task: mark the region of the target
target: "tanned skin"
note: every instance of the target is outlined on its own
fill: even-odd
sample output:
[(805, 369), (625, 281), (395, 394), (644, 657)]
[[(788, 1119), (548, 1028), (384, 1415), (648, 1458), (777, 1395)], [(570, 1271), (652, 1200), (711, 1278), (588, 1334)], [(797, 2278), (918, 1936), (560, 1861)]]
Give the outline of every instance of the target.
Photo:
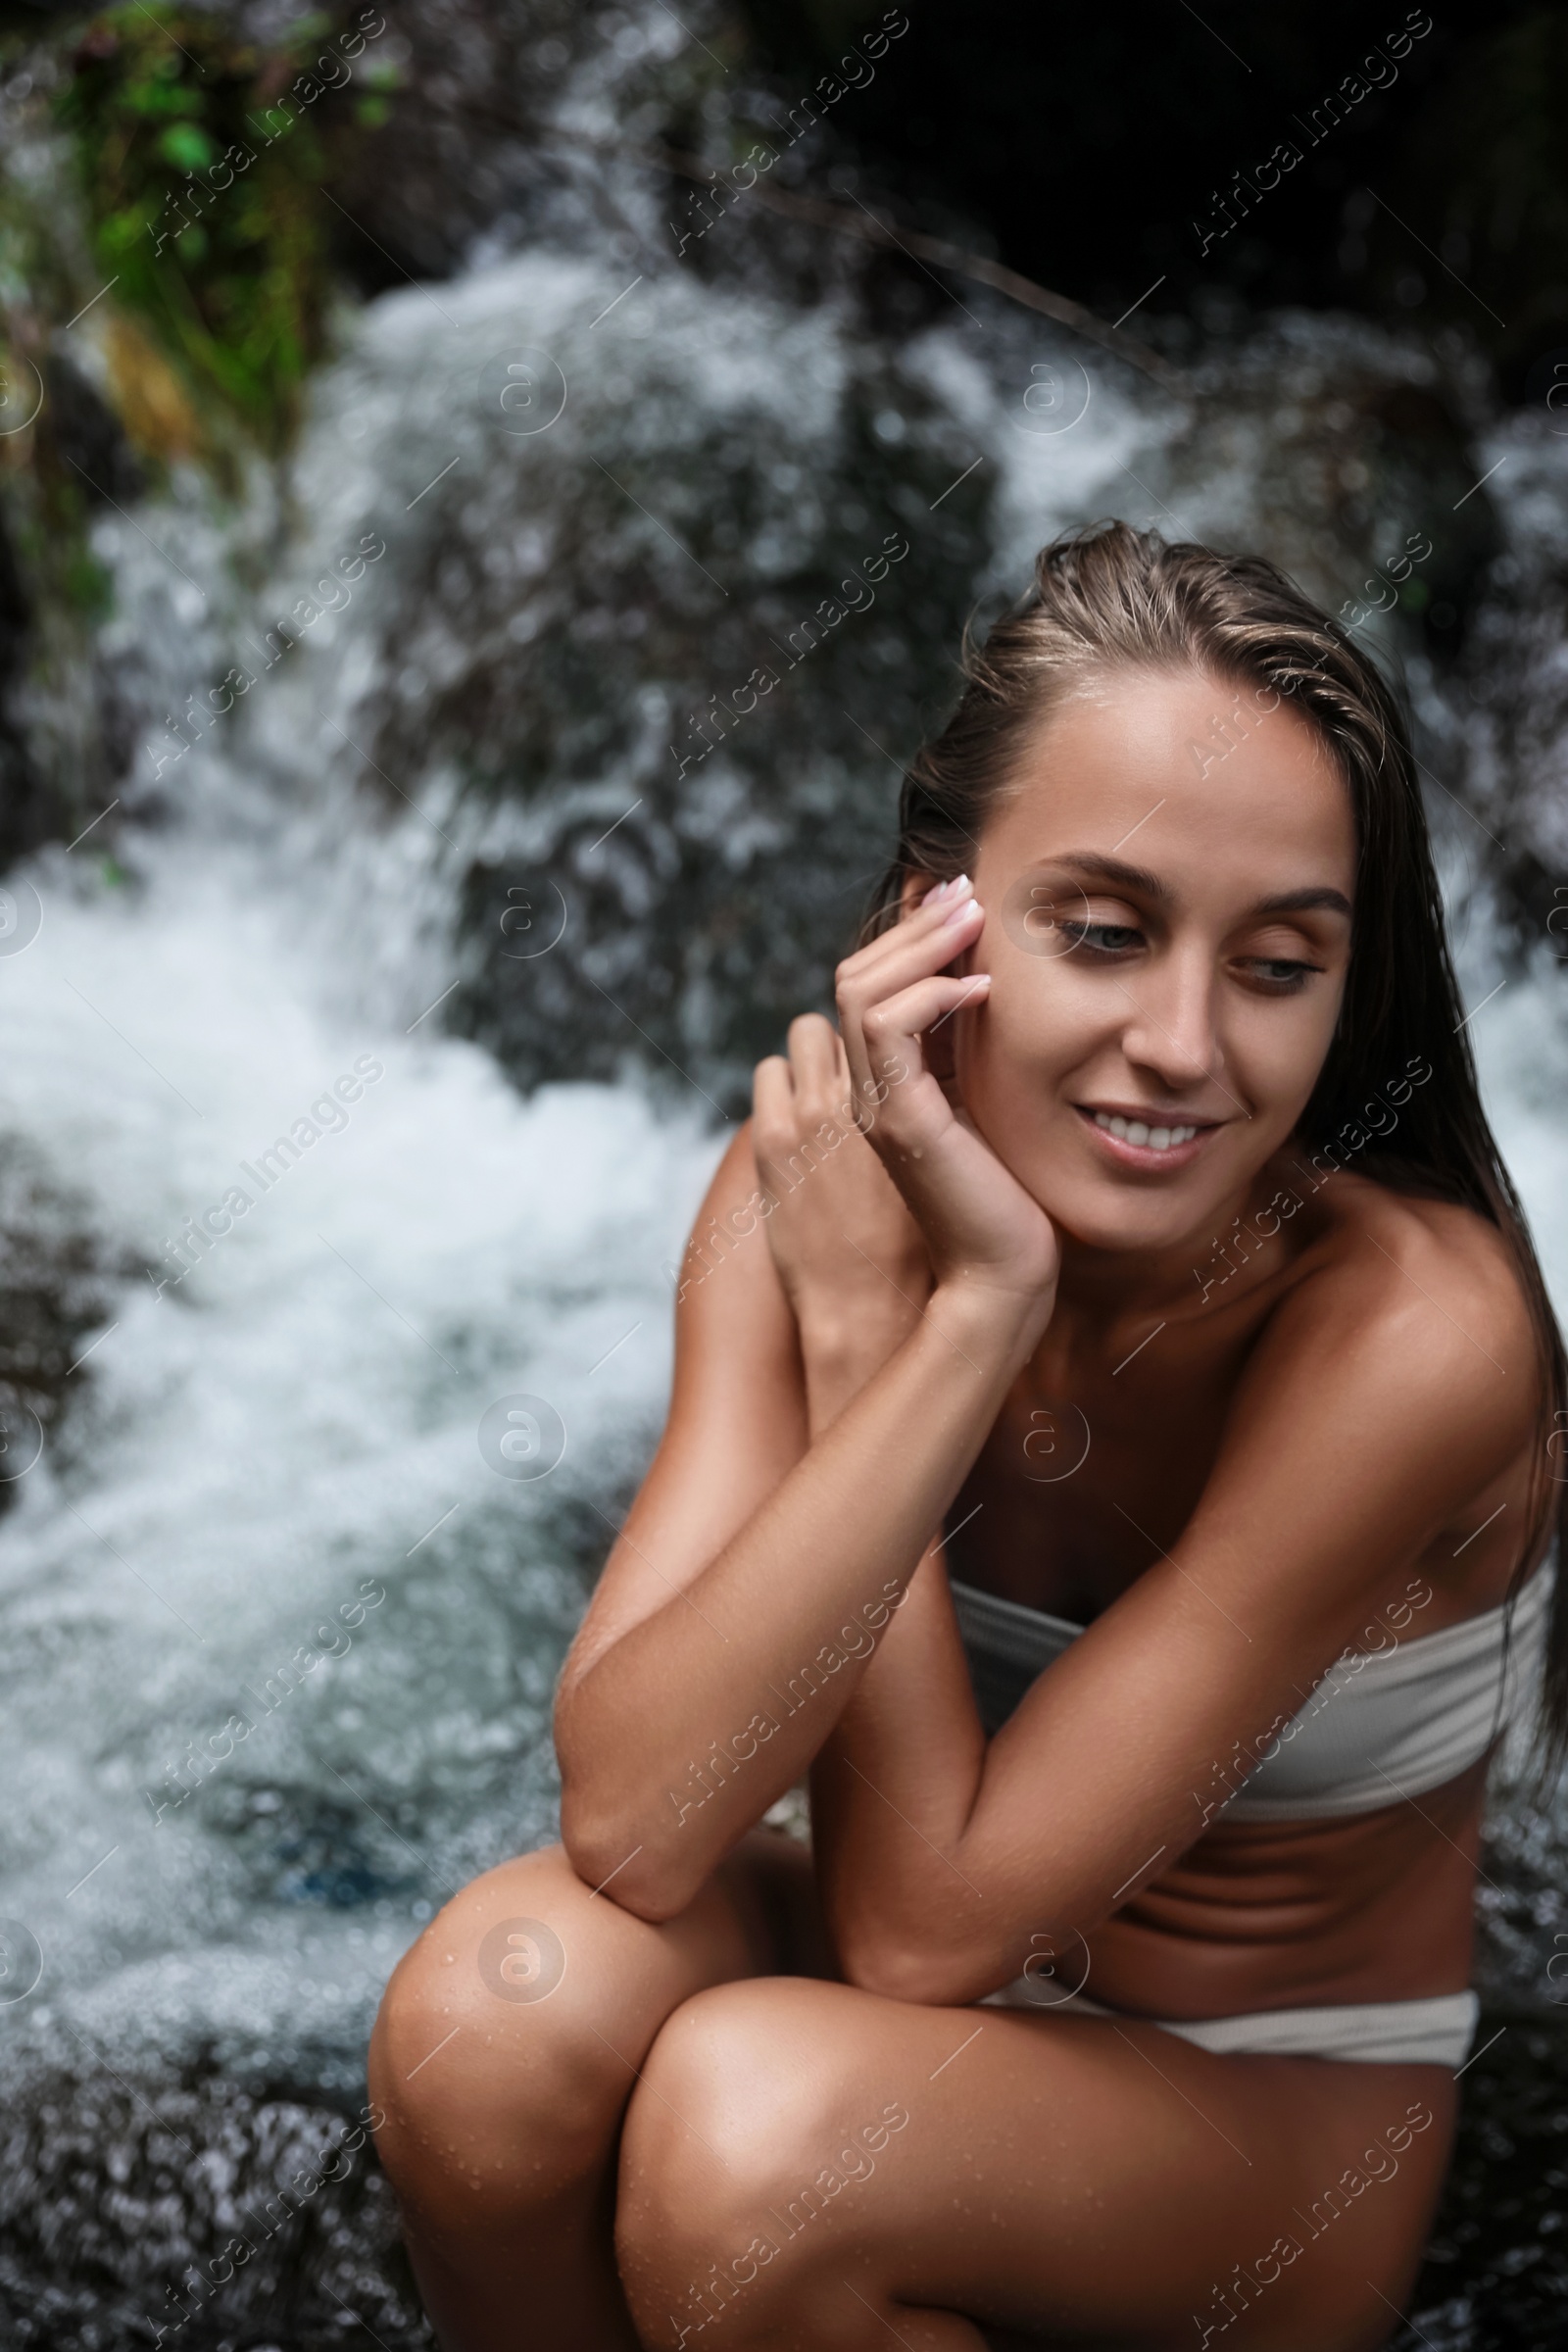
[[(972, 2005), (1044, 1954), (1114, 2008), (1178, 2018), (1453, 1993), (1467, 1984), (1486, 1760), (1441, 1788), (1341, 1821), (1226, 1822), (1227, 1762), (1299, 1708), (1334, 1659), (1426, 1589), (1407, 1639), (1495, 1606), (1521, 1558), (1540, 1389), (1528, 1310), (1500, 1236), (1468, 1211), (1396, 1194), (1349, 1167), (1313, 1183), (1296, 1129), (1335, 1032), (1349, 956), (1357, 857), (1347, 788), (1317, 737), (1287, 703), (1201, 778), (1190, 752), (1231, 691), (1203, 674), (1118, 671), (1067, 702), (1037, 732), (953, 889), (910, 876), (899, 924), (839, 967), (839, 1027), (808, 1014), (756, 1074), (754, 1117), (725, 1152), (693, 1231), (667, 1428), (566, 1662), (557, 1707), (564, 1842), (487, 1872), (433, 1919), (392, 1977), (371, 2046), (371, 2089), (419, 2283), (446, 2352), (610, 2352), (634, 2345), (948, 2352), (1035, 2341), (1134, 2351), (1373, 2352), (1396, 2328), (1449, 2159), (1458, 2092), (1446, 2066), (1211, 2054), (1148, 2023)], [(946, 1581), (963, 1580), (1088, 1625), (989, 1742), (977, 1718)], [(548, 1998), (499, 1998), (479, 1963), (486, 1932), (517, 1919), (546, 1923), (564, 1959)], [(1094, 1111), (1200, 1130), (1166, 1160), (1106, 1136)], [(755, 1825), (809, 1771), (814, 1851)], [(1239, 1218), (1253, 1247), (1216, 1256)]]

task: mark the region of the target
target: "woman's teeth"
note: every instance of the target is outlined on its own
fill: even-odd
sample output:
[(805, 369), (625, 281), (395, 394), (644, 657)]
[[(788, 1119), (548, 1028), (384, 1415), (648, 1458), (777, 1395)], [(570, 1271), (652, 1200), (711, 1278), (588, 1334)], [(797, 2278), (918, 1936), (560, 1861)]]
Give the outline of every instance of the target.
[(1118, 1139), (1139, 1147), (1161, 1151), (1173, 1149), (1192, 1140), (1198, 1132), (1197, 1126), (1151, 1126), (1140, 1120), (1128, 1120), (1121, 1116), (1097, 1112), (1093, 1114), (1095, 1124)]

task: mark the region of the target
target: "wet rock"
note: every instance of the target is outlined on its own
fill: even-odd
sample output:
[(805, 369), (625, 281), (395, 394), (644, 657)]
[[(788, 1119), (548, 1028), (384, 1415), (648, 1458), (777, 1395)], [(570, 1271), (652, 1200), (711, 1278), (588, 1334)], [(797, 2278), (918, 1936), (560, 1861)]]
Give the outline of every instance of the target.
[(1515, 2009), (1485, 2009), (1475, 2037), (1478, 2056), (1464, 2075), (1460, 2132), (1455, 2156), (1411, 2303), (1409, 2324), (1390, 2337), (1389, 2352), (1544, 2352), (1562, 2343), (1568, 2293), (1568, 2246), (1564, 2242), (1565, 2188), (1568, 2184), (1568, 2018)]
[[(0, 2130), (0, 2328), (17, 2352), (145, 2352), (161, 2324), (188, 2351), (323, 2352), (344, 2342), (356, 2319), (391, 2352), (430, 2352), (433, 2342), (398, 2235), (395, 2203), (368, 2142), (347, 2155), (362, 2108), (275, 2090), (251, 2093), (195, 2067), (183, 2082), (130, 2082), (86, 2067), (80, 2076), (51, 2078), (7, 2100)], [(1568, 2023), (1518, 2009), (1485, 2012), (1465, 2088), (1457, 2149), (1405, 2325), (1390, 2334), (1388, 2352), (1543, 2352), (1559, 2342), (1568, 2277), (1563, 2219), (1568, 2173)]]
[(91, 1223), (84, 1202), (71, 1197), (19, 1137), (0, 1137), (0, 1512), (17, 1499), (17, 1481), (36, 1458), (36, 1447), (46, 1436), (60, 1437), (73, 1396), (85, 1394), (91, 1380), (90, 1364), (74, 1369), (88, 1334), (109, 1316), (113, 1283), (135, 1269), (114, 1258)]
[(253, 2095), (196, 2067), (182, 2083), (129, 2081), (88, 2069), (35, 2083), (24, 2103), (8, 2099), (0, 2132), (0, 2331), (15, 2352), (141, 2352), (161, 2339), (195, 2352), (275, 2345), (279, 2352), (319, 2352), (343, 2342), (353, 2320), (394, 2352), (424, 2352), (433, 2345), (399, 2240), (391, 2189), (376, 2164), (363, 2107), (338, 2110), (279, 2089)]

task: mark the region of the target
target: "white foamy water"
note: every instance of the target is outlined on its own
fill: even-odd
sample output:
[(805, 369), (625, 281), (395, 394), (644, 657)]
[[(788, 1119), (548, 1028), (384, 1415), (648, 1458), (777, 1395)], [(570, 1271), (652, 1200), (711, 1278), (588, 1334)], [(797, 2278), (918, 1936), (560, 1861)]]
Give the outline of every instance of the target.
[[(612, 1510), (652, 1426), (667, 1366), (669, 1296), (661, 1261), (677, 1250), (713, 1154), (695, 1120), (654, 1115), (632, 1089), (549, 1089), (524, 1103), (477, 1048), (324, 1011), (279, 909), (249, 905), (221, 873), (199, 880), (175, 859), (137, 902), (48, 899), (43, 936), (0, 977), (4, 1118), (86, 1198), (97, 1229), (166, 1274), (164, 1247), (192, 1215), (253, 1200), (179, 1283), (127, 1282), (88, 1360), (92, 1387), (63, 1447), (25, 1478), (0, 1552), (9, 1668), (4, 1721), (6, 1903), (43, 1946), (48, 2001), (125, 2042), (159, 2019), (177, 2034), (310, 2034), (296, 2000), (294, 1947), (312, 1930), (364, 2004), (406, 1936), (411, 1903), (476, 1866), (463, 1797), (487, 1816), (510, 1774), (520, 1844), (544, 1833), (549, 1782), (538, 1755), (550, 1683), (581, 1592), (548, 1522), (554, 1482), (509, 1482), (481, 1459), (475, 1429), (492, 1400), (520, 1391), (545, 1396), (565, 1423), (568, 1450), (554, 1478)], [(335, 1843), (365, 1853), (371, 1918), (396, 1881), (399, 1927), (370, 1936), (319, 1901), (343, 1893), (273, 1832), (310, 1828), (314, 1797), (351, 1827)], [(324, 1132), (296, 1158), (265, 1151), (308, 1121)], [(233, 1755), (171, 1781), (190, 1743)], [(331, 1094), (338, 1078), (364, 1089), (350, 1107)]]

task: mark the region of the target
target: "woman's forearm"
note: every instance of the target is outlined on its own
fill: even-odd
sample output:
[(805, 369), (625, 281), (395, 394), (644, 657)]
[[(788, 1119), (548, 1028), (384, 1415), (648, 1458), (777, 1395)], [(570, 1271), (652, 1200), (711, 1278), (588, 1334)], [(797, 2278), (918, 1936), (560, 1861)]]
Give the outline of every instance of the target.
[(797, 1310), (806, 1387), (808, 1427), (813, 1444), (906, 1341), (918, 1320), (920, 1308), (895, 1298), (890, 1310), (879, 1303), (874, 1309), (861, 1303), (844, 1311), (825, 1305), (819, 1310)]
[(808, 1452), (716, 1558), (688, 1584), (677, 1561), (652, 1561), (682, 1592), (608, 1649), (564, 1700), (556, 1731), (563, 1774), (563, 1835), (577, 1871), (643, 1917), (668, 1917), (686, 1904), (735, 1838), (800, 1776), (835, 1725), (1039, 1331), (1039, 1303), (956, 1283), (935, 1292), (914, 1330), (814, 1437)]
[[(954, 1997), (948, 1983), (956, 1954), (985, 1974), (995, 1923), (962, 1843), (984, 1781), (989, 1747), (974, 1700), (942, 1561), (935, 1552), (921, 1563), (905, 1609), (813, 1764), (811, 1776), (813, 1845), (823, 1912), (840, 1963), (850, 1981), (890, 1996), (938, 2001)], [(964, 1997), (1003, 1981), (999, 1974)]]

